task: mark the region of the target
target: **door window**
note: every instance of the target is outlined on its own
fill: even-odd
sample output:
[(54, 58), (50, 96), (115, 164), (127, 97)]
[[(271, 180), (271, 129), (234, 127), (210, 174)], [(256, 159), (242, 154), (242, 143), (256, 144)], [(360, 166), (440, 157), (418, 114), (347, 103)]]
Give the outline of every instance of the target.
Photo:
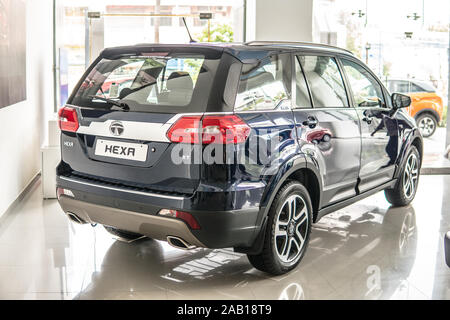
[(345, 107), (349, 105), (342, 76), (337, 65), (336, 61), (333, 57), (325, 56), (298, 56), (298, 59), (301, 64), (310, 88), (315, 108), (338, 107)]
[(343, 66), (350, 84), (352, 90), (354, 102), (357, 107), (381, 107), (385, 106), (385, 102), (381, 86), (369, 72), (364, 68), (358, 64), (354, 62), (348, 60), (342, 59)]

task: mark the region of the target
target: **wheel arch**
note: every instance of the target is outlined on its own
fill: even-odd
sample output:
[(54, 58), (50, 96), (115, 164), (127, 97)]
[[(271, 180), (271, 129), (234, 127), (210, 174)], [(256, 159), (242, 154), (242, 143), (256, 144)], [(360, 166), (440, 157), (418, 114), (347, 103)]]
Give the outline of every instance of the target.
[(266, 230), (268, 213), (278, 191), (287, 183), (291, 181), (298, 181), (306, 188), (310, 196), (313, 209), (313, 222), (315, 222), (320, 208), (322, 185), (319, 171), (311, 161), (306, 160), (306, 157), (302, 156), (298, 156), (288, 161), (281, 167), (277, 174), (268, 185), (264, 193), (260, 212), (257, 223), (260, 227), (251, 248), (235, 248), (235, 251), (245, 253), (257, 254), (261, 252), (263, 246)]
[(398, 178), (400, 171), (401, 173), (401, 169), (405, 164), (407, 155), (409, 152), (411, 148), (411, 146), (415, 146), (417, 149), (419, 153), (420, 157), (420, 165), (422, 165), (423, 155), (423, 140), (417, 128), (413, 129), (411, 133), (407, 139), (407, 141), (402, 149), (398, 159), (396, 172), (395, 173), (393, 177)]
[(421, 116), (425, 114), (429, 114), (433, 116), (438, 124), (441, 120), (438, 112), (435, 110), (431, 108), (425, 108), (423, 109), (422, 109), (414, 115), (414, 118), (417, 122), (417, 119)]
[(420, 162), (422, 165), (423, 155), (423, 141), (419, 137), (415, 137), (412, 142), (411, 145), (416, 147), (419, 153), (420, 157)]

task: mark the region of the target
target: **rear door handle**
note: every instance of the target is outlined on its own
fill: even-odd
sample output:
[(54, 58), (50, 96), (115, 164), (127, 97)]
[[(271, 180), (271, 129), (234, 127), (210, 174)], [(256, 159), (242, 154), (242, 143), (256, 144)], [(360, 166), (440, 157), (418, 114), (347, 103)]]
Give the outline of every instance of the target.
[(305, 120), (302, 124), (306, 126), (309, 126), (311, 129), (316, 127), (318, 124), (318, 120), (313, 116), (309, 116), (308, 115), (307, 120)]

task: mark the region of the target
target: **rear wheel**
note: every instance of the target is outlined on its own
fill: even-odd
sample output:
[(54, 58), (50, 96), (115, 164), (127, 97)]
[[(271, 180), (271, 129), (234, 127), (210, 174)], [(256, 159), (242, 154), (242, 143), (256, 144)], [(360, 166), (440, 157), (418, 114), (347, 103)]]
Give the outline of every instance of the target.
[(301, 184), (297, 182), (289, 182), (278, 192), (274, 200), (269, 213), (263, 249), (260, 255), (248, 255), (249, 261), (255, 268), (268, 273), (276, 275), (280, 275), (290, 271), (296, 267), (304, 256), (309, 240), (311, 230), (312, 214), (312, 207), (310, 197), (305, 187)]
[(424, 113), (419, 116), (416, 121), (419, 129), (423, 137), (429, 137), (433, 135), (436, 129), (438, 124), (436, 118), (432, 115), (428, 113)]
[(410, 203), (414, 198), (416, 193), (419, 180), (420, 170), (420, 156), (418, 151), (415, 146), (411, 146), (409, 153), (408, 153), (406, 162), (403, 168), (395, 187), (392, 189), (386, 189), (385, 192), (386, 199), (394, 206), (404, 206)]
[(109, 233), (115, 236), (120, 238), (119, 240), (121, 239), (127, 241), (131, 241), (136, 240), (143, 237), (143, 235), (115, 228), (108, 226), (103, 226)]

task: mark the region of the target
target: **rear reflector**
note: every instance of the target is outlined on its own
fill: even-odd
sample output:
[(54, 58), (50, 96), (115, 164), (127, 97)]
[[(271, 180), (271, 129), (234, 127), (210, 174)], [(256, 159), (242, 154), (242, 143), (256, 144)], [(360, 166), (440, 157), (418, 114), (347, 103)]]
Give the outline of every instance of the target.
[(196, 144), (200, 143), (205, 144), (210, 144), (214, 143), (219, 144), (238, 144), (246, 141), (250, 133), (250, 127), (240, 118), (236, 115), (226, 115), (222, 116), (219, 115), (215, 116), (189, 116), (183, 117), (173, 124), (167, 133), (168, 137), (171, 142), (180, 143)]
[(198, 230), (200, 229), (200, 226), (194, 217), (189, 213), (181, 211), (168, 209), (161, 209), (158, 213), (159, 215), (169, 217), (177, 218), (182, 220), (188, 224), (191, 229)]
[(61, 188), (57, 188), (57, 198), (59, 199), (61, 195), (65, 195), (67, 196), (74, 197), (74, 195), (72, 191), (67, 189)]
[(59, 110), (58, 115), (58, 119), (59, 129), (60, 127), (61, 131), (76, 132), (79, 128), (79, 124), (77, 114), (75, 109), (68, 107), (64, 107)]

